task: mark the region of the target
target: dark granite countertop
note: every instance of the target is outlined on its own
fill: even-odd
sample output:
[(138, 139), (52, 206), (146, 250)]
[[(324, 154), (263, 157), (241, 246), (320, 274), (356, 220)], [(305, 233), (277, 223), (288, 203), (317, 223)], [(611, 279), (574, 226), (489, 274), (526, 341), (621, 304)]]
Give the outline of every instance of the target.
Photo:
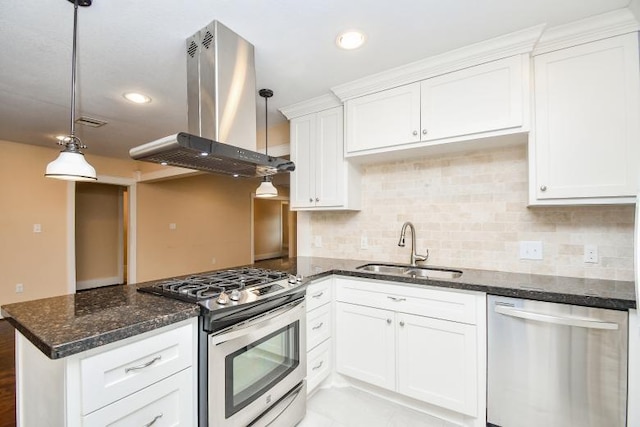
[[(11, 304), (2, 306), (2, 314), (18, 330), (51, 359), (58, 359), (149, 331), (199, 315), (199, 305), (137, 292), (135, 286), (124, 285), (100, 288), (69, 295)], [(405, 286), (429, 286), (477, 291), (497, 295), (620, 310), (625, 310), (636, 307), (634, 283), (630, 282), (523, 274), (467, 269), (462, 269), (462, 277), (455, 279), (427, 279), (363, 271), (356, 268), (371, 261), (308, 257), (298, 257), (257, 262), (253, 266), (286, 271), (294, 275), (301, 275), (310, 281), (334, 274), (396, 282)]]
[(453, 279), (435, 279), (415, 278), (399, 275), (376, 273), (355, 269), (361, 265), (371, 263), (371, 261), (310, 257), (291, 258), (263, 261), (256, 263), (257, 266), (287, 271), (291, 274), (303, 276), (311, 280), (334, 274), (355, 277), (378, 279), (396, 282), (409, 286), (430, 286), (478, 291), (494, 295), (522, 298), (543, 301), (572, 304), (584, 306), (622, 310), (636, 308), (635, 289), (634, 282), (525, 274), (469, 269), (459, 269), (464, 272), (461, 277)]
[(199, 315), (199, 307), (194, 304), (137, 292), (135, 286), (122, 285), (95, 289), (67, 295), (11, 304), (2, 306), (2, 315), (19, 331), (47, 356), (52, 359), (58, 359), (175, 323)]

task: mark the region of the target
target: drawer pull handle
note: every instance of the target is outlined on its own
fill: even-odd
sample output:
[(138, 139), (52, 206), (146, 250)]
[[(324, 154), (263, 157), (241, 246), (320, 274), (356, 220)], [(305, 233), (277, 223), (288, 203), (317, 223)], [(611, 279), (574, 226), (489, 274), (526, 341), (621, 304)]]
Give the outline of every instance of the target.
[(317, 293), (319, 294), (312, 295), (312, 298), (319, 298), (323, 296), (323, 291), (321, 292)]
[(161, 359), (161, 355), (157, 356), (153, 359), (148, 362), (138, 366), (129, 367), (125, 369), (125, 373), (129, 373), (130, 371), (134, 371), (138, 370), (143, 369), (150, 366)]
[(144, 427), (149, 427), (156, 423), (159, 419), (163, 417), (163, 414), (161, 413), (155, 417), (152, 421), (144, 425)]
[(399, 323), (401, 327), (404, 327), (405, 323), (404, 321), (400, 321)]
[(393, 321), (389, 318), (387, 318), (386, 321), (387, 324), (391, 324), (392, 322)]
[(387, 298), (388, 298), (395, 302), (399, 302), (406, 301), (406, 298), (396, 297), (391, 296), (387, 296)]
[(323, 361), (320, 361), (317, 365), (312, 368), (313, 371), (320, 369), (323, 365)]
[(319, 324), (313, 327), (312, 326), (312, 330), (316, 330), (320, 329), (323, 325), (323, 322), (320, 322)]

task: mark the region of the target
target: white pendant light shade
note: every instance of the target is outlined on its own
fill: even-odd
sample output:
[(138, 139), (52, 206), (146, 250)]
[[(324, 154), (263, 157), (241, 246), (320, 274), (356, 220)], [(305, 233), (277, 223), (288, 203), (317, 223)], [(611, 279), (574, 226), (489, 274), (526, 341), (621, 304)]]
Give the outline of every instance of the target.
[(90, 165), (85, 159), (84, 154), (78, 151), (62, 151), (56, 160), (49, 163), (46, 168), (45, 177), (74, 181), (95, 181), (97, 178), (95, 168)]
[(261, 198), (267, 198), (276, 197), (278, 194), (277, 190), (269, 178), (265, 177), (259, 186), (256, 190), (256, 197)]

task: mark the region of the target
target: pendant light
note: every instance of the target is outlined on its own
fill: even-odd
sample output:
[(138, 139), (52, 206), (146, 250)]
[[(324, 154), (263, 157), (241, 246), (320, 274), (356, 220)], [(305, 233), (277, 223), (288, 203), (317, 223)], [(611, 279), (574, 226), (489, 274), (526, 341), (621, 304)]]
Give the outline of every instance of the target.
[(85, 159), (81, 149), (86, 148), (75, 134), (75, 107), (76, 85), (76, 73), (77, 63), (76, 56), (77, 22), (78, 6), (83, 6), (87, 7), (91, 5), (92, 0), (67, 0), (74, 4), (74, 22), (73, 31), (72, 64), (71, 111), (70, 120), (70, 134), (60, 139), (58, 144), (64, 146), (57, 159), (49, 163), (46, 168), (45, 177), (74, 181), (94, 181), (97, 179), (95, 170)]
[[(256, 197), (261, 198), (269, 198), (278, 196), (278, 192), (273, 184), (270, 176), (265, 176), (259, 186), (256, 190)], [(273, 91), (269, 89), (261, 89), (258, 94), (265, 99), (265, 154), (268, 155), (268, 131), (267, 110), (268, 98), (273, 97)]]

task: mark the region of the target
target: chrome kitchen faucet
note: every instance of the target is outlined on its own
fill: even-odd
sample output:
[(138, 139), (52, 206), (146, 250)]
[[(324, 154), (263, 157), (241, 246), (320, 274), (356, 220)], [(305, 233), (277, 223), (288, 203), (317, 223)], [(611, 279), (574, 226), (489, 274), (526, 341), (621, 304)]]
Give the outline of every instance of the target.
[(411, 231), (411, 247), (410, 266), (417, 267), (416, 261), (427, 261), (429, 255), (428, 248), (426, 255), (420, 255), (416, 253), (416, 238), (415, 227), (411, 222), (407, 221), (402, 225), (400, 238), (397, 246), (405, 247), (405, 236), (407, 227), (409, 227)]

